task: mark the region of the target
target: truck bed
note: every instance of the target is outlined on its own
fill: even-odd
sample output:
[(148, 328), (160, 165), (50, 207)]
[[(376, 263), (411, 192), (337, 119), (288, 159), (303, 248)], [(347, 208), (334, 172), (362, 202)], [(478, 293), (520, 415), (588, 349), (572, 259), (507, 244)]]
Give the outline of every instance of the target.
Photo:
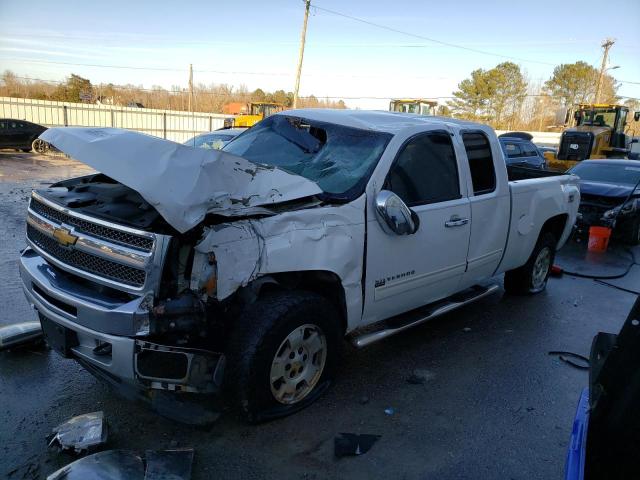
[(498, 270), (503, 272), (523, 265), (527, 260), (537, 240), (541, 228), (548, 219), (559, 218), (563, 227), (558, 239), (558, 249), (564, 244), (570, 232), (575, 217), (580, 200), (577, 177), (560, 172), (541, 170), (518, 166), (508, 166), (509, 189), (511, 196), (511, 213), (508, 236), (503, 259)]
[(564, 172), (556, 170), (544, 170), (518, 165), (507, 165), (508, 181), (516, 181), (537, 178), (551, 177), (564, 175)]

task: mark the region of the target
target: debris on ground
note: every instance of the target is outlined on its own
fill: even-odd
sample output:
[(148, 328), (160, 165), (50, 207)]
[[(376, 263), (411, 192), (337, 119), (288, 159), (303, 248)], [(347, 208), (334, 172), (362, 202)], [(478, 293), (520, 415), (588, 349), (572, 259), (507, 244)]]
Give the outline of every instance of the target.
[(384, 411), (385, 414), (391, 416), (389, 415), (393, 415), (395, 412), (393, 408), (387, 407)]
[(107, 439), (107, 430), (103, 412), (99, 411), (76, 416), (68, 420), (54, 428), (52, 434), (49, 438), (49, 446), (57, 444), (61, 450), (67, 450), (72, 449), (77, 453), (86, 452), (106, 443)]
[(334, 453), (337, 458), (348, 456), (357, 456), (368, 452), (375, 443), (382, 435), (360, 434), (346, 433), (342, 433), (334, 438)]
[(473, 330), (469, 327), (466, 327), (462, 329), (464, 330), (462, 331), (466, 332), (470, 332)]
[(47, 480), (168, 480), (189, 480), (191, 476), (192, 465), (194, 456), (194, 449), (184, 449), (147, 451), (144, 459), (136, 452), (124, 450), (109, 450), (96, 453), (82, 458), (60, 469), (48, 476)]
[(1, 327), (0, 328), (0, 351), (12, 348), (41, 343), (43, 339), (43, 332), (39, 321), (34, 321), (30, 322), (24, 322)]
[(435, 374), (427, 370), (421, 369), (414, 369), (411, 374), (406, 379), (407, 383), (414, 385), (422, 385), (431, 380), (435, 377)]
[[(565, 351), (549, 351), (548, 354), (551, 355), (557, 355), (560, 360), (575, 368), (585, 370), (589, 369), (590, 362), (588, 358), (582, 355), (571, 352)], [(574, 361), (578, 360), (579, 362)]]
[(98, 479), (121, 480), (144, 480), (144, 464), (142, 458), (137, 454), (133, 452), (124, 450), (107, 450), (84, 457), (65, 466), (48, 476), (46, 480), (81, 480)]

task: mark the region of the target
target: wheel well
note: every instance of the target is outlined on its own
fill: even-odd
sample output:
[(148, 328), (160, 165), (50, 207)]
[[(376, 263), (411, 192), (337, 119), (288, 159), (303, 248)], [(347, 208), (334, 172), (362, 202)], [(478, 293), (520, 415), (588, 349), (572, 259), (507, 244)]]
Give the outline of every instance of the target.
[(256, 294), (258, 298), (266, 293), (274, 290), (291, 289), (297, 289), (304, 290), (316, 293), (324, 297), (335, 306), (339, 313), (340, 326), (343, 334), (347, 329), (347, 316), (345, 292), (340, 277), (333, 272), (318, 270), (313, 271), (293, 272), (287, 272), (272, 274), (267, 277), (262, 277), (255, 282), (257, 291)]
[(562, 214), (549, 218), (543, 225), (541, 229), (540, 236), (546, 233), (552, 233), (555, 237), (557, 242), (559, 241), (566, 226), (568, 219), (568, 214)]

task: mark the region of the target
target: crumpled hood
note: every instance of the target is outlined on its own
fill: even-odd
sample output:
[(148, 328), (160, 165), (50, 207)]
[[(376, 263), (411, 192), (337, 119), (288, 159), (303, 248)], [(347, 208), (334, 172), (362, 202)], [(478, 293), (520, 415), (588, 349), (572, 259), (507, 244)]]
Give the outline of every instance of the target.
[(579, 187), (582, 194), (597, 195), (607, 197), (618, 198), (622, 201), (630, 194), (633, 189), (633, 186), (631, 186), (602, 182), (584, 181), (580, 181)]
[(263, 207), (315, 195), (323, 192), (316, 183), (303, 177), (291, 174), (275, 167), (257, 165), (243, 158), (221, 151), (195, 148), (132, 131), (113, 128), (62, 127), (45, 130), (40, 137), (71, 157), (86, 164), (137, 192), (158, 211), (167, 222), (180, 232), (185, 232), (200, 223), (208, 212), (228, 216), (248, 215), (254, 213), (271, 213)]

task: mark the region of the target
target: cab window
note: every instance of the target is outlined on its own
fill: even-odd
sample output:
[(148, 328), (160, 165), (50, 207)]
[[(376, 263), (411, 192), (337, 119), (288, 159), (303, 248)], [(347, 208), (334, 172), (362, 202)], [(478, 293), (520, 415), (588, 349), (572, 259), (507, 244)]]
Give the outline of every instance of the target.
[(538, 152), (536, 148), (532, 143), (528, 142), (523, 142), (522, 147), (523, 152), (523, 156), (528, 157), (534, 156), (538, 156)]
[(460, 193), (457, 163), (450, 135), (445, 132), (435, 132), (418, 135), (409, 140), (400, 151), (386, 179), (385, 188), (395, 193), (409, 206), (413, 206), (453, 200), (461, 197)]
[(462, 133), (463, 142), (469, 163), (474, 195), (480, 195), (490, 193), (494, 191), (496, 187), (496, 179), (494, 163), (488, 138), (484, 134), (474, 132), (472, 133)]
[(515, 158), (522, 157), (522, 150), (519, 144), (513, 143), (506, 143), (504, 144), (505, 154), (506, 152), (508, 158)]

